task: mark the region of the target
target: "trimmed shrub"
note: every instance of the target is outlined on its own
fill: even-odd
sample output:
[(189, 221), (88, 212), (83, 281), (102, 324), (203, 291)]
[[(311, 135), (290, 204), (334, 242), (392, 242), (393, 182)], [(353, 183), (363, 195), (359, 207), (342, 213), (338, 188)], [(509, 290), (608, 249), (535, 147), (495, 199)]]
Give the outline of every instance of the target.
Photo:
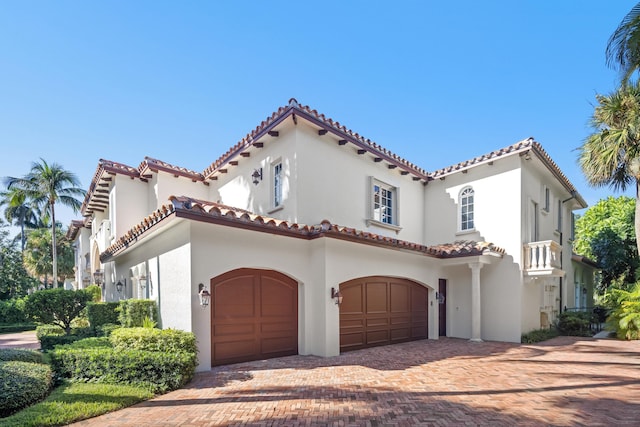
[(51, 369), (48, 365), (36, 363), (31, 363), (19, 361), (9, 361), (5, 362), (0, 362), (0, 417), (5, 417), (38, 401), (46, 397), (50, 390), (52, 385), (52, 376)]
[(173, 329), (167, 329), (163, 330), (151, 328), (140, 328), (121, 328), (113, 331), (109, 338), (115, 349), (124, 350), (158, 351), (165, 352), (186, 352), (196, 354), (197, 352), (195, 334)]
[(116, 310), (119, 306), (119, 302), (102, 302), (98, 303), (89, 303), (87, 307), (87, 315), (90, 326), (96, 330), (103, 325), (108, 324), (114, 324), (118, 323), (118, 313)]
[(126, 300), (120, 301), (118, 309), (119, 313), (118, 319), (121, 325), (128, 328), (135, 327), (142, 327), (146, 317), (157, 323), (158, 321), (158, 311), (156, 302), (152, 300), (131, 299)]
[(84, 289), (84, 290), (91, 295), (91, 301), (96, 302), (96, 303), (101, 301), (102, 299), (102, 291), (99, 285), (91, 285)]
[(522, 334), (521, 339), (521, 343), (530, 344), (548, 340), (549, 339), (556, 337), (560, 334), (558, 332), (554, 327), (549, 329), (542, 329), (534, 330), (524, 334)]
[(0, 323), (7, 324), (12, 324), (29, 323), (30, 320), (25, 312), (25, 298), (14, 298), (16, 299), (4, 300), (0, 300)]
[(55, 324), (62, 327), (68, 335), (71, 333), (72, 323), (84, 310), (87, 304), (91, 299), (91, 295), (84, 290), (67, 290), (60, 288), (44, 290), (35, 292), (27, 297), (25, 304), (25, 311), (34, 321), (46, 324)]
[(44, 363), (43, 356), (41, 352), (35, 350), (23, 349), (0, 349), (0, 361), (18, 361), (34, 363)]
[(106, 337), (110, 336), (113, 331), (122, 327), (121, 325), (117, 324), (107, 323), (96, 328), (95, 333), (96, 331), (96, 335), (102, 337)]
[(70, 335), (65, 335), (64, 329), (55, 325), (42, 325), (37, 328), (36, 334), (40, 342), (42, 352), (43, 351), (49, 351), (59, 345), (66, 345), (93, 335), (91, 328), (73, 328)]
[(562, 335), (573, 336), (593, 336), (590, 326), (591, 324), (591, 313), (583, 312), (564, 312), (559, 315), (558, 320), (558, 330)]
[[(161, 352), (126, 350), (104, 347), (105, 341), (93, 341), (91, 345), (76, 343), (70, 346), (57, 347), (52, 353), (52, 365), (59, 375), (66, 376), (75, 381), (133, 385), (147, 388), (154, 392), (165, 392), (176, 389), (186, 384), (194, 375), (196, 363), (196, 355), (184, 352)], [(73, 348), (82, 344), (84, 348)]]
[(33, 323), (20, 323), (16, 324), (12, 324), (0, 325), (0, 333), (7, 333), (27, 331), (34, 330), (36, 329), (36, 325)]

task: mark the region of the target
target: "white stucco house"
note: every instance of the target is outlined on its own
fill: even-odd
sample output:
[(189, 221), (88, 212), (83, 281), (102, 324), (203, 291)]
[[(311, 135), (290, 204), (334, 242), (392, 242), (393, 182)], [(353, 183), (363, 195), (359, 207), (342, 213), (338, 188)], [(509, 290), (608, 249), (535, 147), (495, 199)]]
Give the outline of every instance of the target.
[[(571, 251), (572, 211), (586, 207), (586, 203), (541, 145), (532, 138), (437, 171), (427, 171), (292, 99), (200, 173), (147, 157), (136, 167), (100, 159), (82, 208), (83, 220), (72, 222), (68, 235), (76, 241), (76, 286), (83, 287), (99, 278), (106, 300), (150, 298), (158, 302), (161, 326), (195, 332), (198, 340), (200, 371), (215, 365), (294, 354), (329, 356), (358, 348), (441, 336), (519, 342), (522, 333), (549, 325), (563, 308), (591, 306), (585, 295), (592, 295), (594, 265)], [(203, 307), (198, 291), (203, 288), (211, 293), (210, 303)]]

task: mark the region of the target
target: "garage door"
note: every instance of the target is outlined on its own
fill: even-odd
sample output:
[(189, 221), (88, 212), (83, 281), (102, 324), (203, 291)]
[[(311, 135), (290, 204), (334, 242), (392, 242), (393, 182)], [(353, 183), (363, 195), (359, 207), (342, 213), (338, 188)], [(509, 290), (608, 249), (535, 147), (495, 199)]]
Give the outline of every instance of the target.
[(226, 273), (211, 280), (212, 300), (211, 304), (212, 322), (212, 366), (298, 354), (298, 287), (297, 282), (275, 271), (250, 269), (241, 269)]
[(341, 351), (347, 351), (376, 346), (428, 338), (428, 292), (426, 288), (412, 281), (387, 277), (365, 277), (340, 284), (340, 290), (343, 296), (343, 301), (340, 307), (340, 345)]

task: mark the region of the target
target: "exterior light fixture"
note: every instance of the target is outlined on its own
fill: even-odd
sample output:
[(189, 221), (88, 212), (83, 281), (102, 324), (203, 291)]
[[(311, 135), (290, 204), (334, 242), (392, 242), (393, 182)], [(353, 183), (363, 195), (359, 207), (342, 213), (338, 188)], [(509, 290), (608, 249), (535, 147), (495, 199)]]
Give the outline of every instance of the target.
[(200, 305), (204, 308), (209, 305), (210, 299), (211, 294), (210, 293), (202, 283), (201, 282), (198, 286), (199, 292), (198, 291), (199, 297)]
[(126, 288), (126, 279), (122, 279), (122, 281), (119, 280), (116, 284), (116, 289), (118, 293), (121, 293), (123, 289), (123, 287)]
[(251, 176), (253, 180), (252, 181), (256, 186), (263, 178), (262, 168), (258, 168), (260, 169), (254, 169), (254, 170)]
[(585, 287), (583, 287), (582, 290), (583, 295), (587, 295), (587, 288)]
[(102, 285), (103, 284), (104, 274), (102, 270), (98, 269), (99, 270), (94, 271), (93, 275), (94, 283), (98, 285)]
[(333, 286), (331, 289), (331, 298), (335, 300), (334, 301), (336, 305), (340, 305), (342, 303), (343, 299), (343, 297), (340, 291), (335, 289)]
[(140, 276), (138, 280), (141, 288), (143, 289), (146, 288), (147, 284), (147, 276), (143, 274), (143, 275)]

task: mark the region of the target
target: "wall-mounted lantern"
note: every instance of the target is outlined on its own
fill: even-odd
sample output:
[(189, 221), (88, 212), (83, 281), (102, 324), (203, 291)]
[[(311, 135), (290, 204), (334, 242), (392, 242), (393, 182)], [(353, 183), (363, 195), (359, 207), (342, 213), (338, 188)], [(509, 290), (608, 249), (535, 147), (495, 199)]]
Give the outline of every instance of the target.
[(200, 304), (203, 308), (209, 305), (210, 299), (211, 294), (210, 293), (202, 283), (201, 282), (198, 286), (198, 291)]
[(340, 291), (335, 289), (333, 286), (331, 289), (331, 298), (335, 300), (334, 301), (336, 305), (340, 305), (342, 303), (343, 299), (343, 297)]
[(256, 186), (261, 180), (262, 182), (263, 177), (262, 168), (258, 168), (260, 169), (254, 169), (254, 170), (251, 176), (252, 177), (252, 181)]
[(587, 295), (587, 288), (585, 287), (582, 288), (582, 293), (583, 295)]
[(142, 289), (145, 289), (147, 285), (147, 276), (144, 274), (142, 274), (138, 279), (139, 284)]
[(99, 270), (94, 271), (93, 275), (94, 283), (98, 285), (102, 285), (104, 282), (103, 283), (104, 278), (104, 274), (102, 270), (98, 269)]
[(116, 291), (121, 294), (124, 287), (126, 290), (126, 279), (122, 279), (117, 282), (115, 286), (116, 286)]

